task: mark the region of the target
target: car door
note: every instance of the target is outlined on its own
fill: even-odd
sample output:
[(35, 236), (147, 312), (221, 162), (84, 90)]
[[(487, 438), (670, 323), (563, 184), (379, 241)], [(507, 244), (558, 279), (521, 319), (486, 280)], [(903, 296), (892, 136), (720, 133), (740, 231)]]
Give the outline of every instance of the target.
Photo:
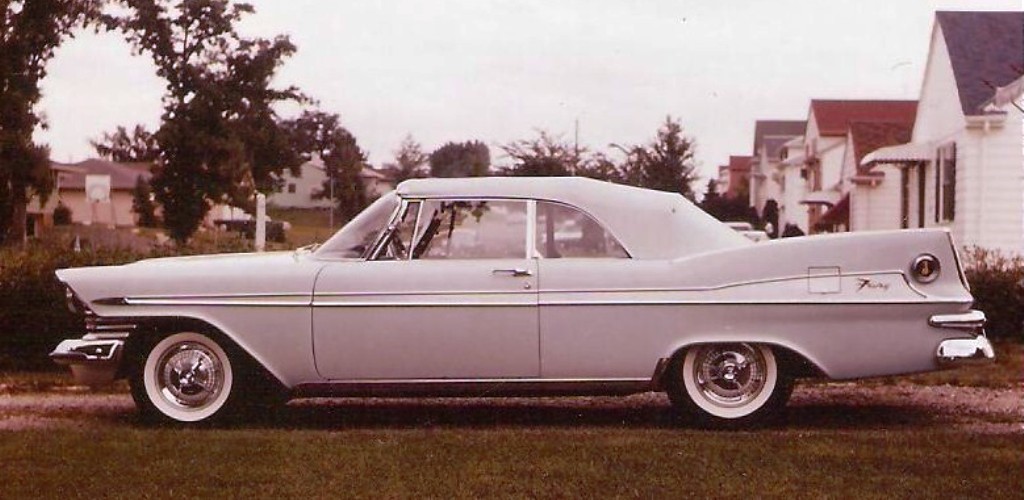
[(325, 266), (315, 284), (313, 316), (314, 347), (317, 370), (324, 378), (335, 380), (397, 380), (526, 378), (539, 376), (539, 340), (536, 261), (528, 257), (528, 203), (520, 200), (434, 199), (404, 203), (374, 255), (366, 260), (332, 262)]

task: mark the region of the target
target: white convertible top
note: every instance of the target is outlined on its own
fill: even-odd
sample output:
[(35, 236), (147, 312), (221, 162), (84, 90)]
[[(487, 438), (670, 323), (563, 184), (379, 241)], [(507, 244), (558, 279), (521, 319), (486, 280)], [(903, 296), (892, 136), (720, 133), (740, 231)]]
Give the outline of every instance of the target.
[(680, 194), (639, 188), (579, 177), (479, 177), (475, 178), (436, 178), (407, 180), (398, 185), (396, 192), (403, 198), (463, 197), (468, 198), (516, 198), (555, 201), (578, 207), (592, 216), (611, 231), (635, 259), (667, 259), (752, 244), (748, 239), (712, 217)]

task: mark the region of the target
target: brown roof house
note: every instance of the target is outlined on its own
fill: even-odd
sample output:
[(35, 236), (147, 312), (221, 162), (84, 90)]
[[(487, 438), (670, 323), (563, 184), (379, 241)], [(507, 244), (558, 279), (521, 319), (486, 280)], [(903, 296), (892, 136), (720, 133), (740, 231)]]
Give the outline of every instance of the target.
[(98, 159), (90, 159), (81, 162), (68, 164), (51, 161), (51, 168), (56, 177), (54, 193), (49, 197), (46, 204), (41, 206), (37, 198), (28, 206), (33, 225), (52, 225), (53, 210), (60, 204), (70, 209), (73, 223), (100, 224), (112, 227), (134, 227), (138, 216), (132, 211), (132, 194), (138, 178), (148, 181), (152, 176), (149, 163), (121, 163)]
[(859, 187), (851, 201), (851, 221), (857, 231), (898, 227), (949, 227), (958, 244), (980, 246), (1024, 255), (1024, 156), (1022, 152), (1024, 73), (1024, 12), (938, 12), (935, 16), (918, 110), (908, 142), (881, 147), (865, 155), (852, 179)]
[(806, 126), (803, 136), (803, 157), (801, 163), (789, 162), (787, 171), (799, 167), (802, 180), (801, 193), (787, 193), (786, 201), (780, 211), (780, 217), (810, 233), (823, 231), (846, 230), (849, 223), (839, 214), (834, 214), (830, 217), (831, 223), (818, 224), (819, 220), (830, 210), (838, 205), (849, 190), (849, 182), (842, 176), (850, 126), (855, 123), (883, 123), (909, 126), (914, 123), (918, 102), (911, 100), (811, 100)]

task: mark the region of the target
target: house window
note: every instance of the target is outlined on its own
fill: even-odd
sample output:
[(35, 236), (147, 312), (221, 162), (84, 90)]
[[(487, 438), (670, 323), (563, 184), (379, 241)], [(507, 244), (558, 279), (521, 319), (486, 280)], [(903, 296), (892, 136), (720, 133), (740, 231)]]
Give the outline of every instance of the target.
[(293, 183), (289, 183), (287, 187), (288, 193), (294, 194), (296, 191), (296, 185)]
[(949, 222), (954, 220), (955, 210), (956, 158), (957, 154), (955, 142), (939, 147), (936, 158), (936, 183), (935, 187), (936, 201), (936, 222)]

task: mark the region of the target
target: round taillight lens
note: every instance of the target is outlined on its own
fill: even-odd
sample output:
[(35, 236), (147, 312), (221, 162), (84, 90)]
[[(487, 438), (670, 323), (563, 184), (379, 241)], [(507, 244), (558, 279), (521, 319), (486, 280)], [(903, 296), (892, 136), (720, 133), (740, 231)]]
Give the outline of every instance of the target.
[(938, 277), (941, 270), (941, 266), (939, 261), (934, 255), (928, 254), (923, 254), (914, 259), (911, 266), (911, 273), (914, 279), (921, 283), (929, 283), (935, 281)]

